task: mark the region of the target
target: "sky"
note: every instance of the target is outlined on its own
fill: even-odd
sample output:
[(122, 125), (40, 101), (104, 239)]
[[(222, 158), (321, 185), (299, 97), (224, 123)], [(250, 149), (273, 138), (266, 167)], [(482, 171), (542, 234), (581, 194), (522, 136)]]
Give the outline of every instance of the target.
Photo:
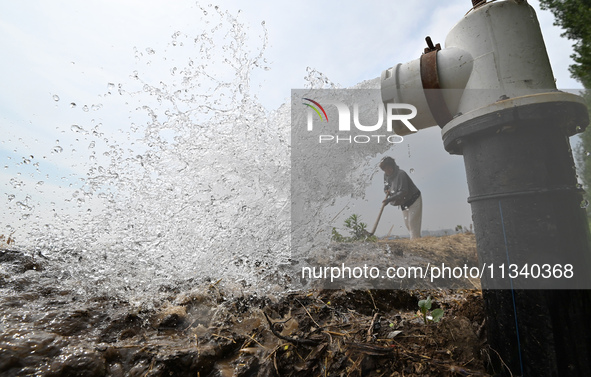
[[(178, 32), (189, 35), (204, 27), (203, 21), (217, 9), (226, 10), (246, 26), (245, 43), (255, 54), (265, 34), (268, 38), (263, 69), (257, 70), (252, 78), (251, 87), (266, 108), (271, 111), (289, 100), (291, 90), (303, 88), (308, 69), (316, 70), (344, 88), (379, 76), (382, 71), (398, 63), (419, 58), (427, 35), (442, 45), (448, 31), (472, 7), (469, 0), (381, 1), (301, 1), (297, 2), (239, 1), (208, 2), (148, 0), (28, 1), (0, 3), (0, 48), (3, 57), (0, 61), (0, 204), (6, 208), (0, 234), (7, 233), (27, 222), (14, 210), (17, 200), (21, 211), (28, 212), (27, 207), (49, 208), (64, 197), (75, 198), (78, 182), (88, 169), (73, 150), (84, 148), (89, 158), (101, 157), (107, 151), (92, 143), (92, 134), (112, 139), (124, 137), (128, 129), (146, 119), (129, 111), (129, 104), (123, 104), (116, 94), (120, 85), (132, 87), (134, 71), (141, 70), (145, 79), (155, 80), (178, 59), (187, 57), (176, 56), (170, 40)], [(435, 230), (471, 224), (470, 208), (466, 201), (468, 194), (461, 156), (451, 156), (444, 151), (439, 129), (431, 128), (407, 137), (391, 153), (423, 192), (423, 229)], [(530, 1), (538, 15), (557, 85), (561, 89), (578, 89), (582, 86), (570, 77), (568, 69), (571, 62), (572, 43), (561, 36), (550, 11), (540, 11), (538, 1)], [(361, 212), (366, 223), (373, 224), (381, 199), (381, 175), (377, 174), (368, 186), (366, 198), (350, 209)], [(405, 234), (402, 219), (397, 211), (385, 211), (377, 234)], [(208, 63), (218, 75), (224, 75), (223, 66), (214, 56)]]

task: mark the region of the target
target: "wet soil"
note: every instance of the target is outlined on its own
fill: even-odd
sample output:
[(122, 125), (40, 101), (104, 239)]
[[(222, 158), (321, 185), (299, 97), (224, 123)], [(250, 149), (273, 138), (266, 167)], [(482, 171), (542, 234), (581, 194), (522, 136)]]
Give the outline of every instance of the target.
[[(204, 283), (188, 291), (169, 290), (163, 298), (149, 304), (110, 296), (89, 297), (33, 278), (50, 265), (16, 251), (0, 251), (0, 313), (1, 317), (0, 352), (0, 376), (295, 376), (487, 376), (485, 368), (488, 358), (482, 296), (479, 290), (381, 290), (377, 289), (337, 290), (314, 289), (297, 292), (264, 295), (228, 293), (221, 282)], [(440, 322), (425, 321), (418, 311), (418, 301), (429, 297), (434, 301), (431, 309), (442, 308), (445, 314)], [(394, 247), (410, 249), (402, 241)]]

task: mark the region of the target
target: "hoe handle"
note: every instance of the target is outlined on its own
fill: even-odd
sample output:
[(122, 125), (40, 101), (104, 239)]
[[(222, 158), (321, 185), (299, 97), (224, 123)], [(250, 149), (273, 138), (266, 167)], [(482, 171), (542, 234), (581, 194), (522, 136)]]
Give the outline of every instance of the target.
[[(374, 225), (369, 235), (373, 235), (374, 234), (376, 230), (382, 214), (385, 207), (388, 203), (382, 203), (380, 210)], [(389, 195), (389, 193), (387, 193), (385, 199), (387, 199)]]

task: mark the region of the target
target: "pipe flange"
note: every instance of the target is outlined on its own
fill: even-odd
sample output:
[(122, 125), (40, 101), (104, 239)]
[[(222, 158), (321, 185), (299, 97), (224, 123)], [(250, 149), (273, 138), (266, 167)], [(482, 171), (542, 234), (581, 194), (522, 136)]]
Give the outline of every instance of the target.
[(551, 123), (563, 128), (567, 136), (572, 136), (583, 131), (589, 123), (588, 111), (583, 99), (579, 96), (564, 92), (557, 91), (555, 92), (543, 93), (501, 100), (490, 105), (459, 116), (451, 120), (442, 130), (442, 137), (445, 149), (451, 154), (461, 155), (465, 139), (488, 132), (492, 134), (503, 131), (504, 126), (511, 124), (517, 126), (521, 124), (536, 122), (543, 124)]

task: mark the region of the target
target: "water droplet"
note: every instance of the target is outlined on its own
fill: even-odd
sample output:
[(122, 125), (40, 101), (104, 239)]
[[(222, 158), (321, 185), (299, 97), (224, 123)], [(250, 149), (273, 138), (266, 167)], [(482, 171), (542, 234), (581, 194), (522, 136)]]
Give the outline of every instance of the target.
[[(155, 53), (155, 52), (152, 48), (148, 47), (147, 49), (146, 47), (146, 52), (150, 55), (156, 54)], [(137, 71), (133, 71), (136, 73), (137, 73)]]
[(60, 100), (60, 97), (57, 95), (53, 95), (53, 97), (52, 97), (55, 102), (56, 100), (56, 102)]
[(71, 128), (72, 131), (77, 132), (82, 132), (83, 130), (83, 128), (77, 125), (72, 125)]
[(580, 203), (580, 207), (583, 208), (587, 208), (589, 205), (589, 201), (585, 199)]
[(586, 157), (590, 156), (591, 154), (591, 152), (585, 151), (584, 153)]
[(412, 167), (409, 171), (411, 174), (415, 172), (415, 169), (413, 168)]
[(88, 112), (89, 110), (88, 106), (86, 105), (83, 106), (83, 111)]
[(108, 83), (107, 87), (109, 91), (115, 88), (115, 84), (113, 83)]
[(70, 106), (71, 108), (75, 108), (77, 106), (76, 103), (72, 102), (71, 101)]
[(91, 141), (91, 142), (88, 147), (88, 149), (92, 149), (95, 148), (95, 141)]
[(15, 195), (11, 194), (9, 195), (8, 196), (8, 201), (11, 201), (15, 199)]
[(265, 22), (264, 19), (261, 23), (262, 26), (265, 26)]
[(53, 148), (53, 152), (55, 153), (59, 153), (63, 152), (63, 148), (60, 146), (56, 146)]
[(16, 202), (16, 205), (20, 207), (21, 210), (29, 210), (32, 208), (30, 207), (26, 204), (21, 201), (17, 201), (19, 202)]

